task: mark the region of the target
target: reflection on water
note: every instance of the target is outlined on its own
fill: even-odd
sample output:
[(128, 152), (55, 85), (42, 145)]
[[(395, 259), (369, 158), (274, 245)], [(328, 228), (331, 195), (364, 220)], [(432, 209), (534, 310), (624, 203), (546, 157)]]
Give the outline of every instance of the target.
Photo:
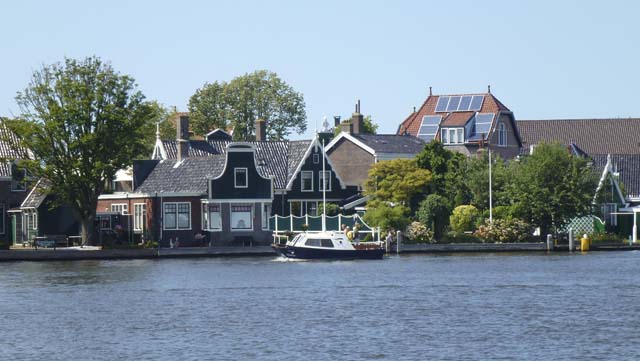
[(382, 261), (300, 262), (271, 258), (1, 263), (0, 268), (0, 360), (93, 360), (310, 359), (468, 360), (505, 359), (531, 360), (590, 359), (632, 360), (640, 357), (632, 342), (640, 327), (636, 303), (640, 296), (640, 283), (636, 279), (640, 255), (637, 251), (567, 255), (437, 255), (392, 256)]

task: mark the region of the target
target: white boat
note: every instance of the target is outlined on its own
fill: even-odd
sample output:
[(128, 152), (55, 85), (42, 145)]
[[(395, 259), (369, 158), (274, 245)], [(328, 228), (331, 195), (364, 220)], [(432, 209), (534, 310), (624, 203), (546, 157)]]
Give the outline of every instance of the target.
[(306, 232), (298, 234), (292, 239), (283, 244), (273, 244), (272, 247), (281, 255), (289, 258), (310, 259), (382, 259), (385, 251), (383, 244), (380, 242), (351, 242), (343, 232), (333, 231), (322, 231), (320, 232)]

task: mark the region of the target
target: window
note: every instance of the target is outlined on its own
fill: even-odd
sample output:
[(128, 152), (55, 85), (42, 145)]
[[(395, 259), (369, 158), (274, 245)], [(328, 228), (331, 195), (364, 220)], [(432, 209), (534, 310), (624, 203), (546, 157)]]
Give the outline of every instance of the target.
[(111, 229), (111, 217), (109, 216), (101, 216), (99, 219), (100, 225), (100, 229), (103, 230), (107, 229)]
[(4, 204), (0, 204), (0, 218), (1, 216), (0, 223), (0, 234), (5, 234), (5, 227), (6, 213), (6, 209)]
[(248, 179), (247, 168), (236, 168), (234, 169), (235, 175), (235, 188), (247, 188), (248, 186)]
[(248, 204), (231, 204), (231, 230), (250, 230), (253, 228), (252, 223), (252, 205)]
[(603, 205), (603, 209), (605, 224), (607, 224), (610, 226), (616, 226), (617, 224), (617, 216), (615, 213), (617, 210), (617, 204), (615, 203), (607, 203)]
[(204, 217), (203, 228), (206, 230), (222, 230), (221, 221), (221, 205), (216, 203), (210, 203), (208, 204), (204, 204), (203, 207), (204, 211), (203, 212)]
[(126, 204), (112, 204), (111, 207), (111, 211), (123, 214), (126, 214), (128, 211), (128, 204), (124, 203)]
[(301, 190), (304, 191), (313, 191), (313, 172), (311, 171), (302, 171), (301, 174)]
[(190, 220), (190, 212), (191, 204), (188, 202), (182, 202), (180, 203), (164, 203), (164, 210), (163, 221), (164, 229), (168, 230), (175, 229), (191, 229)]
[(499, 146), (507, 146), (507, 139), (506, 128), (504, 124), (505, 123), (500, 123), (499, 128), (499, 138), (498, 142)]
[(19, 167), (16, 163), (11, 163), (11, 174), (12, 178), (11, 183), (11, 191), (26, 191), (27, 187), (26, 183), (27, 181), (27, 174), (26, 169)]
[(26, 226), (28, 231), (35, 230), (37, 229), (38, 225), (37, 214), (37, 210), (32, 210), (34, 211), (27, 211), (25, 215), (26, 221)]
[(291, 201), (290, 204), (290, 214), (294, 216), (301, 216), (302, 214), (302, 202), (298, 201)]
[(305, 243), (306, 246), (317, 247), (321, 247), (321, 240), (319, 239), (307, 239), (307, 240)]
[(318, 215), (317, 202), (313, 201), (307, 202), (305, 202), (307, 206), (307, 214), (310, 216), (316, 216)]
[(464, 144), (464, 128), (443, 128), (442, 130), (443, 144)]
[[(324, 171), (324, 175), (322, 171), (320, 171), (319, 176), (319, 190), (321, 191), (325, 190), (327, 191), (331, 191), (331, 171)], [(325, 185), (325, 179), (326, 181), (326, 188)], [(322, 188), (324, 187), (325, 189)]]
[(134, 206), (134, 231), (142, 232), (145, 228), (146, 212), (146, 204), (144, 203), (135, 203)]
[(269, 226), (269, 219), (271, 216), (272, 205), (269, 203), (263, 203), (262, 206), (262, 229), (267, 231), (270, 227)]
[(319, 154), (313, 154), (313, 163), (315, 164), (319, 164)]

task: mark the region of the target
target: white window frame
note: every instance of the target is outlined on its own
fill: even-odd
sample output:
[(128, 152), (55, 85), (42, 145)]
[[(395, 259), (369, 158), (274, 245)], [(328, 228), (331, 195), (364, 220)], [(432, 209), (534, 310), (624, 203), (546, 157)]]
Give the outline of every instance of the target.
[(320, 161), (319, 160), (320, 157), (319, 154), (315, 153), (317, 154), (313, 154), (313, 164), (319, 164)]
[(443, 144), (453, 145), (458, 144), (464, 144), (465, 140), (464, 139), (464, 128), (442, 128), (441, 131)]
[[(248, 168), (244, 167), (237, 167), (239, 168), (234, 168), (234, 187), (237, 188), (248, 188)], [(244, 186), (242, 185), (238, 185), (237, 180), (239, 171), (244, 171), (245, 177), (245, 182)]]
[[(191, 207), (191, 202), (164, 202), (162, 206), (163, 224), (163, 230), (177, 230), (175, 231), (191, 230), (192, 228), (191, 216), (192, 212)], [(178, 215), (180, 214), (179, 210), (180, 206), (185, 204), (189, 205), (188, 206), (188, 218), (189, 224), (187, 228), (180, 227), (179, 223), (179, 219)], [(175, 205), (175, 224), (176, 224), (175, 228), (168, 228), (165, 221), (167, 213), (166, 208), (167, 205)]]
[(324, 171), (323, 175), (323, 171), (319, 171), (319, 191), (323, 191), (322, 187), (324, 186), (325, 182), (325, 178), (328, 174), (327, 180), (328, 178), (328, 183), (327, 181), (328, 186), (325, 190), (330, 192), (332, 189), (332, 181), (331, 183), (332, 175), (332, 171), (328, 170), (330, 171)]
[[(204, 203), (202, 209), (202, 220), (203, 230), (213, 232), (217, 232), (222, 231), (222, 203)], [(210, 212), (208, 208), (212, 205), (218, 206), (218, 211), (220, 219), (220, 228), (212, 228), (211, 223), (211, 219), (210, 214), (216, 212)]]
[(128, 214), (128, 204), (126, 203), (115, 203), (111, 204), (111, 212), (117, 212), (123, 215)]
[[(301, 192), (313, 192), (314, 190), (314, 182), (313, 171), (301, 171)], [(304, 184), (305, 176), (310, 176), (311, 180), (311, 184), (309, 189), (306, 189), (304, 188)]]
[[(269, 219), (271, 215), (272, 209), (272, 203), (262, 203), (261, 207), (262, 217), (262, 230), (269, 230)], [(269, 213), (268, 216), (266, 210), (268, 206)]]
[[(232, 232), (245, 232), (254, 230), (254, 224), (253, 220), (254, 216), (255, 208), (253, 203), (229, 203), (229, 222), (230, 228)], [(249, 219), (250, 223), (249, 227), (245, 228), (235, 228), (233, 224), (233, 206), (250, 206), (250, 217)]]
[(502, 123), (499, 124), (498, 145), (502, 147), (506, 147), (507, 145), (507, 133), (505, 124), (501, 122)]
[(134, 225), (133, 227), (135, 232), (142, 232), (145, 230), (146, 218), (147, 211), (146, 210), (146, 203), (134, 203)]

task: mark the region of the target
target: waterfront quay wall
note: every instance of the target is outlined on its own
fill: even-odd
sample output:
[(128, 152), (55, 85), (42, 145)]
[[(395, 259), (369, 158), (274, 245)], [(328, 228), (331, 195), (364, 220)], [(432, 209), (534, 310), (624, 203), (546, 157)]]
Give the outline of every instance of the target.
[(0, 251), (0, 262), (13, 261), (55, 261), (88, 260), (127, 259), (150, 259), (173, 258), (220, 257), (269, 256), (276, 255), (275, 251), (267, 246), (256, 246), (252, 247), (197, 247), (146, 249), (120, 249), (98, 250), (72, 250), (56, 249), (20, 250), (4, 250)]
[(400, 244), (400, 253), (446, 253), (469, 252), (547, 252), (547, 247), (545, 243), (462, 243), (458, 244)]

